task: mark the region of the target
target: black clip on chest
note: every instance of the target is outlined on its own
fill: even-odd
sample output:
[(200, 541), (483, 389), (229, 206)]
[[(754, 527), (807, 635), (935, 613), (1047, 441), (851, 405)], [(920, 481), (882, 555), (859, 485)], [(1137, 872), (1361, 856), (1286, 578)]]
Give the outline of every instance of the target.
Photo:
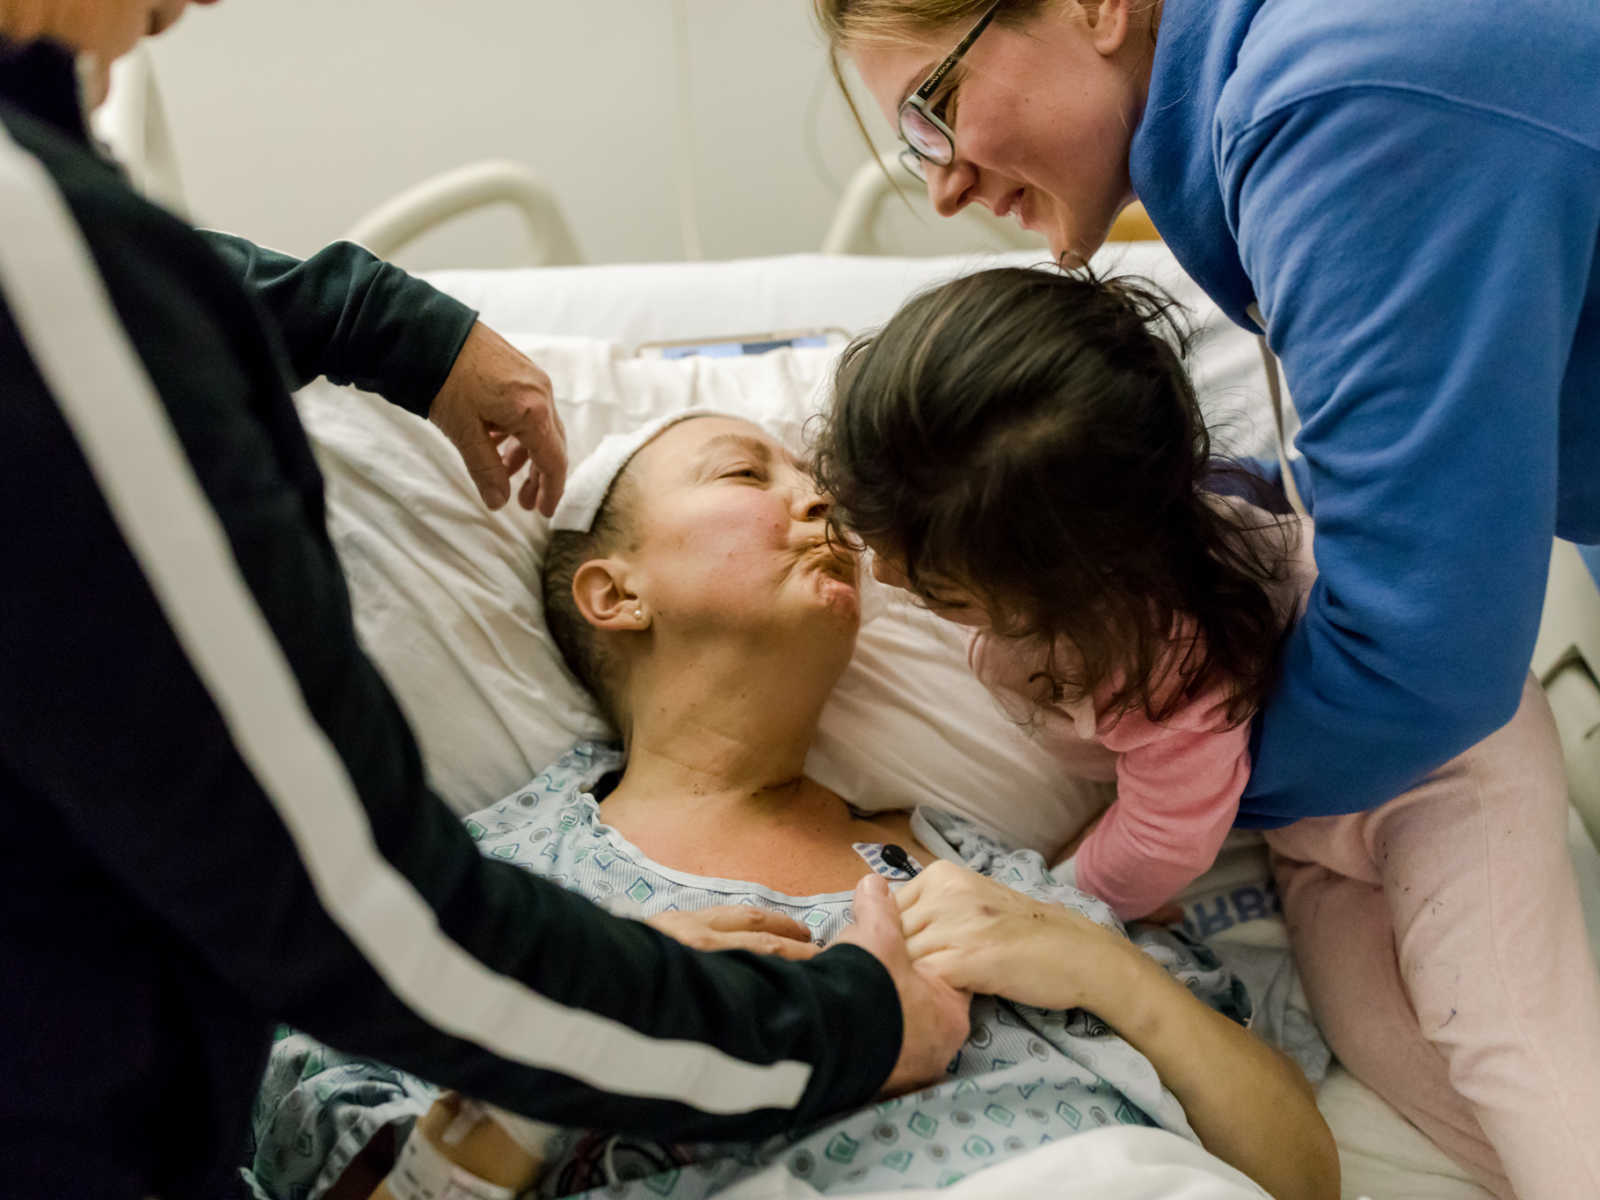
[(920, 868), (911, 858), (904, 848), (897, 844), (889, 843), (883, 845), (880, 852), (882, 860), (891, 867), (913, 878), (920, 873)]

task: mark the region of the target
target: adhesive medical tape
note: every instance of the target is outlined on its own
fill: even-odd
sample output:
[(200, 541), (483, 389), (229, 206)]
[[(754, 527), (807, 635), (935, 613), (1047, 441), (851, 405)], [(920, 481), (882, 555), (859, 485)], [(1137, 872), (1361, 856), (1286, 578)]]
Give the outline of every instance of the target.
[(498, 1126), (508, 1137), (531, 1157), (542, 1161), (546, 1156), (549, 1143), (560, 1131), (555, 1127), (523, 1117), (467, 1097), (461, 1097), (460, 1109), (440, 1136), (445, 1145), (458, 1145), (481, 1120), (489, 1120)]
[(516, 1192), (512, 1189), (490, 1183), (447, 1160), (425, 1135), (414, 1128), (402, 1149), (397, 1163), (385, 1181), (397, 1200), (515, 1200)]

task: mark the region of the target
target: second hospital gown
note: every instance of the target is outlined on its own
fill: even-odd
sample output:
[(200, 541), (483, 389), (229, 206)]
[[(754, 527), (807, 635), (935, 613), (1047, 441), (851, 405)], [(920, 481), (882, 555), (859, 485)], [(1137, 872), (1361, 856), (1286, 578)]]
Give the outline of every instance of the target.
[[(1072, 1133), (1110, 1124), (1152, 1125), (1197, 1141), (1180, 1106), (1141, 1053), (1082, 1010), (1048, 1011), (980, 996), (973, 1001), (971, 1034), (940, 1084), (830, 1119), (818, 1127), (762, 1143), (666, 1145), (603, 1131), (564, 1131), (534, 1195), (699, 1199), (775, 1162), (826, 1194), (947, 1185), (974, 1171)], [(605, 823), (594, 794), (624, 761), (615, 747), (582, 742), (523, 789), (465, 821), (484, 854), (522, 866), (584, 895), (613, 912), (641, 918), (668, 911), (748, 903), (792, 917), (827, 943), (850, 922), (851, 892), (792, 897), (754, 883), (692, 875), (655, 863)], [(258, 1195), (283, 1200), (316, 1200), (376, 1133), (391, 1124), (401, 1140), (438, 1093), (432, 1085), (377, 1063), (346, 1056), (287, 1028), (275, 1042), (255, 1110), (252, 1157), (245, 1178)], [(1008, 848), (969, 820), (919, 809), (913, 826), (927, 849), (1040, 899), (1063, 904), (1106, 926), (1121, 928), (1105, 903), (1055, 881), (1039, 853)], [(1133, 939), (1208, 1005), (1243, 1023), (1250, 1015), (1246, 990), (1206, 948), (1166, 929), (1137, 926)], [(906, 877), (882, 859), (880, 845), (856, 846), (872, 869), (892, 880)]]

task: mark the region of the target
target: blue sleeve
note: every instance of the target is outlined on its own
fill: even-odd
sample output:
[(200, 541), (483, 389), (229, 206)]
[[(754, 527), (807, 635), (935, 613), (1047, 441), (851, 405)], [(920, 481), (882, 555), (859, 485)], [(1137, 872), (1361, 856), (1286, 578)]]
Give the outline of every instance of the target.
[(1281, 674), (1257, 723), (1254, 772), (1241, 808), (1247, 823), (1276, 824), (1303, 816), (1363, 810), (1389, 799), (1508, 720), (1515, 710), (1537, 629), (1556, 512), (1558, 400), (1593, 257), (1597, 195), (1580, 147), (1527, 125), (1416, 94), (1353, 87), (1287, 107), (1218, 142), (1225, 203), (1303, 423), (1298, 439), (1315, 497), (1315, 555), (1320, 574), (1303, 619), (1286, 639)]

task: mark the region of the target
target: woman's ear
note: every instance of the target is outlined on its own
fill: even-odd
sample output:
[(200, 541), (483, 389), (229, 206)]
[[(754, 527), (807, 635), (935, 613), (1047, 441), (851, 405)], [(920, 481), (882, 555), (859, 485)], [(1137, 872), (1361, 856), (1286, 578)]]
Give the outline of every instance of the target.
[(1131, 6), (1142, 0), (1076, 0), (1085, 20), (1091, 44), (1100, 54), (1109, 56), (1121, 49), (1128, 35)]
[(586, 621), (598, 629), (613, 630), (641, 630), (647, 627), (648, 616), (641, 598), (628, 587), (628, 566), (616, 558), (591, 559), (578, 567), (573, 577), (573, 593), (575, 604)]

